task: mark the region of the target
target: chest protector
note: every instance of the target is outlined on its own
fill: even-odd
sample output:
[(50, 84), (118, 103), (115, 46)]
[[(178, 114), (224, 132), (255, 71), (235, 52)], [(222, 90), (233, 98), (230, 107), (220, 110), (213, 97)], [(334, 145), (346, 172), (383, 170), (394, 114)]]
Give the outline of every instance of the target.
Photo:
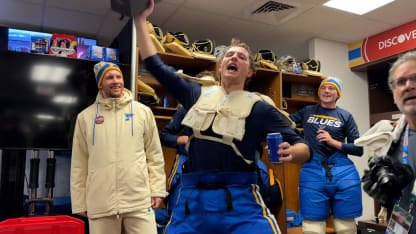
[[(221, 86), (210, 86), (208, 87), (202, 87), (201, 94), (198, 100), (187, 113), (182, 122), (182, 124), (193, 129), (194, 134), (192, 137), (214, 141), (222, 143), (231, 146), (237, 155), (241, 157), (247, 163), (252, 165), (253, 161), (245, 159), (241, 153), (233, 142), (234, 139), (240, 141), (243, 139), (245, 132), (245, 122), (252, 109), (253, 106), (256, 102), (262, 100), (256, 94), (241, 90), (242, 91), (234, 91), (227, 95), (225, 91)], [(201, 134), (202, 131), (206, 131), (211, 125), (213, 132), (223, 137), (221, 138)]]

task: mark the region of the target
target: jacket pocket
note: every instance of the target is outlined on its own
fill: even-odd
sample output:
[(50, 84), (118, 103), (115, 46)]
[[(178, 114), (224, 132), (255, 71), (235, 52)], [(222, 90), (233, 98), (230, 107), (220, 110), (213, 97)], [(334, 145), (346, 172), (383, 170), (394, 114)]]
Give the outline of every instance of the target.
[[(118, 191), (120, 202), (120, 208), (130, 208), (142, 204), (150, 205), (150, 187), (149, 183), (148, 170), (145, 159), (138, 159), (133, 162), (130, 162), (130, 165), (125, 164), (122, 171), (120, 171), (120, 175), (119, 186), (119, 191)], [(149, 199), (149, 202), (145, 201)]]
[(148, 170), (147, 165), (145, 160), (138, 160), (134, 162), (132, 166), (126, 166), (125, 169), (126, 174), (124, 176), (129, 179), (124, 180), (124, 181), (131, 192), (135, 193), (139, 192), (143, 193), (149, 190), (149, 183)]
[(115, 178), (114, 173), (114, 169), (111, 165), (103, 168), (99, 168), (90, 172), (87, 179), (86, 196), (86, 201), (87, 209), (88, 213), (93, 214), (104, 213), (116, 208), (114, 196), (115, 196), (114, 182)]

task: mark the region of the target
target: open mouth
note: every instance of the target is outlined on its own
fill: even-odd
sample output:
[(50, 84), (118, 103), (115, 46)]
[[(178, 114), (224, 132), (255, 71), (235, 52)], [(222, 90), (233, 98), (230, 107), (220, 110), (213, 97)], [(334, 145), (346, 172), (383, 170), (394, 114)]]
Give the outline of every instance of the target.
[(405, 102), (413, 100), (416, 100), (416, 96), (409, 96), (411, 97), (406, 97), (404, 100)]
[(238, 69), (236, 65), (234, 64), (230, 64), (227, 66), (227, 70), (233, 72), (238, 71)]

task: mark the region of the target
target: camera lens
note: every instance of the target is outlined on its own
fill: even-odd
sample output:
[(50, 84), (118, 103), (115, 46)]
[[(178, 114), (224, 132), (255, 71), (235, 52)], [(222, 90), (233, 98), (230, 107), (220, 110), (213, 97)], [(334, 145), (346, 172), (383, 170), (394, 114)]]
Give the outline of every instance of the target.
[(378, 183), (378, 184), (383, 187), (391, 185), (391, 183), (394, 179), (394, 175), (389, 167), (385, 166), (384, 166), (380, 168), (379, 169), (377, 173)]

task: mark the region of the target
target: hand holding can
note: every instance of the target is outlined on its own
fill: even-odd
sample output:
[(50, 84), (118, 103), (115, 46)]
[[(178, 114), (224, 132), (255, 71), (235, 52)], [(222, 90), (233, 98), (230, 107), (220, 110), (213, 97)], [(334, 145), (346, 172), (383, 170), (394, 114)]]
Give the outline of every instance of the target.
[(283, 141), (282, 137), (280, 133), (269, 133), (266, 138), (268, 146), (269, 160), (272, 163), (280, 163), (280, 159), (281, 155), (278, 154), (279, 146)]
[(326, 127), (326, 125), (319, 125), (317, 132), (318, 132), (316, 138), (317, 144), (320, 145), (323, 143), (318, 139), (318, 135), (321, 134), (319, 132), (320, 130), (324, 130)]

